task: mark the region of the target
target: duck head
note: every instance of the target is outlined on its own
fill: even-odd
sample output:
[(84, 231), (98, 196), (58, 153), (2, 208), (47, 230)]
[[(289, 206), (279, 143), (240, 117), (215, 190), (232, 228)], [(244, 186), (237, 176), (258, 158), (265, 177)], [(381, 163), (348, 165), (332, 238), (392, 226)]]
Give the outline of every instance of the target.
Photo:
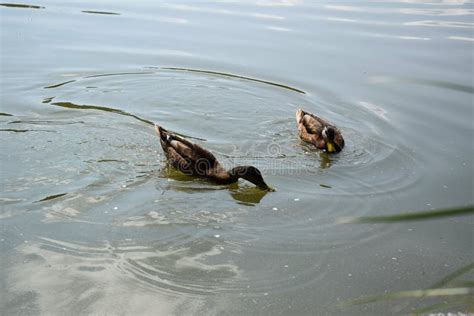
[(334, 127), (330, 126), (325, 126), (322, 131), (322, 135), (324, 140), (325, 140), (327, 151), (330, 153), (338, 151), (338, 149), (336, 146), (335, 141), (336, 131)]
[(264, 190), (269, 191), (275, 191), (274, 189), (267, 185), (263, 179), (263, 178), (260, 171), (256, 168), (252, 166), (239, 166), (230, 170), (229, 174), (234, 178), (236, 179), (241, 178), (246, 180), (254, 184), (258, 187)]

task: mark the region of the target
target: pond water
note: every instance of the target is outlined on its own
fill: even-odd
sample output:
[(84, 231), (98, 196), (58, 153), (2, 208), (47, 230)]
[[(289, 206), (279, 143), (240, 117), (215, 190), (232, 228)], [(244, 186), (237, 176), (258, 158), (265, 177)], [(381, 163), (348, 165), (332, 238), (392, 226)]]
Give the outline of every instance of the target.
[[(473, 94), (474, 2), (461, 0), (407, 0), (351, 2), (283, 0), (199, 1), (45, 1), (0, 3), (1, 38), (0, 181), (1, 310), (6, 314), (68, 314), (217, 315), (394, 314), (431, 311), (472, 312), (473, 275), (473, 213), (414, 221), (402, 220), (378, 223), (347, 223), (347, 218), (390, 215), (473, 205)], [(188, 177), (168, 168), (152, 125), (153, 121), (210, 149), (225, 166), (255, 165), (276, 192), (263, 192), (244, 180), (227, 187)], [(347, 145), (340, 154), (328, 155), (298, 141), (294, 112), (300, 107), (329, 119), (342, 130)]]

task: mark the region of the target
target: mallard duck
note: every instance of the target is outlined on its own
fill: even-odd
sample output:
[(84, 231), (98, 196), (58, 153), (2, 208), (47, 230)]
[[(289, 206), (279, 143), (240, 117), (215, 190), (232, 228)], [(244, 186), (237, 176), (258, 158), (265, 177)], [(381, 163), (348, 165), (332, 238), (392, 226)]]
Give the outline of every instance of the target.
[(221, 165), (213, 154), (199, 145), (193, 143), (155, 124), (155, 129), (160, 138), (160, 142), (169, 164), (175, 168), (188, 175), (198, 176), (210, 179), (219, 184), (228, 184), (237, 182), (239, 178), (245, 179), (260, 188), (269, 191), (275, 191), (266, 184), (259, 170), (252, 166), (237, 166), (228, 171)]
[(296, 111), (296, 120), (298, 125), (299, 137), (303, 140), (314, 145), (315, 146), (320, 149), (324, 149), (329, 153), (341, 151), (345, 144), (341, 133), (333, 124), (313, 114), (306, 112), (301, 108)]

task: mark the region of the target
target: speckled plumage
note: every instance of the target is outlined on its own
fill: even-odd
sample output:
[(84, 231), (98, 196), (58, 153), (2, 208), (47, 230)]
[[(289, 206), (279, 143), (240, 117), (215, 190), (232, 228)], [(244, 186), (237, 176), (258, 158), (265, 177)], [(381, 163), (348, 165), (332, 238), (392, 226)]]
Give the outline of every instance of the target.
[(160, 142), (169, 164), (184, 173), (190, 175), (208, 178), (217, 183), (224, 184), (228, 184), (236, 182), (240, 177), (253, 183), (259, 187), (266, 190), (272, 190), (264, 181), (259, 170), (252, 166), (239, 166), (228, 171), (221, 165), (213, 154), (199, 145), (191, 142), (155, 124), (155, 129), (160, 138)]
[(341, 151), (345, 144), (344, 140), (340, 131), (336, 126), (329, 122), (311, 113), (307, 112), (300, 108), (296, 113), (296, 120), (298, 124), (299, 136), (302, 140), (312, 144), (319, 149), (328, 150), (328, 137), (323, 135), (329, 130), (334, 130), (334, 136), (332, 142), (334, 146), (334, 151), (337, 152)]

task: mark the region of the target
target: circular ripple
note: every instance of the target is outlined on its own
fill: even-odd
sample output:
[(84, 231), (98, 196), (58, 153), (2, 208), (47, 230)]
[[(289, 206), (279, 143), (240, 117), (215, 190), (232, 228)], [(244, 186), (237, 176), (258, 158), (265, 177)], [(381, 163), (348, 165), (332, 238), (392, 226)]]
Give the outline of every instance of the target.
[[(47, 106), (77, 111), (83, 115), (82, 142), (88, 144), (76, 146), (82, 157), (90, 155), (87, 174), (101, 175), (102, 180), (82, 188), (73, 188), (84, 196), (102, 195), (103, 200), (77, 216), (86, 216), (89, 222), (99, 222), (131, 233), (135, 246), (149, 245), (159, 227), (161, 239), (154, 249), (144, 255), (131, 255), (119, 265), (120, 269), (132, 278), (152, 287), (199, 295), (224, 291), (238, 294), (246, 284), (252, 284), (247, 293), (260, 293), (272, 288), (281, 288), (285, 291), (316, 281), (326, 274), (323, 259), (314, 260), (315, 254), (344, 250), (386, 234), (390, 230), (381, 226), (354, 226), (350, 229), (334, 223), (336, 217), (361, 215), (368, 211), (366, 199), (370, 197), (373, 205), (380, 205), (387, 196), (410, 189), (416, 182), (415, 163), (410, 153), (395, 136), (395, 130), (383, 113), (366, 106), (335, 101), (331, 95), (310, 95), (299, 89), (266, 81), (210, 71), (183, 69), (148, 69), (144, 72), (91, 75), (49, 86), (43, 100)], [(278, 189), (275, 193), (256, 193), (251, 184), (242, 182), (237, 186), (219, 186), (204, 180), (186, 177), (165, 169), (164, 157), (152, 127), (153, 122), (192, 139), (212, 151), (224, 166), (253, 165), (261, 170), (267, 182)], [(298, 140), (294, 114), (299, 107), (329, 119), (341, 129), (347, 144), (341, 153), (331, 156)], [(296, 255), (307, 258), (295, 273), (285, 273), (285, 264), (273, 270), (248, 265), (248, 258), (261, 256), (277, 259), (283, 256)], [(72, 202), (64, 200), (58, 209), (68, 208)], [(253, 276), (252, 271), (267, 271)], [(95, 134), (88, 133), (94, 128)]]

